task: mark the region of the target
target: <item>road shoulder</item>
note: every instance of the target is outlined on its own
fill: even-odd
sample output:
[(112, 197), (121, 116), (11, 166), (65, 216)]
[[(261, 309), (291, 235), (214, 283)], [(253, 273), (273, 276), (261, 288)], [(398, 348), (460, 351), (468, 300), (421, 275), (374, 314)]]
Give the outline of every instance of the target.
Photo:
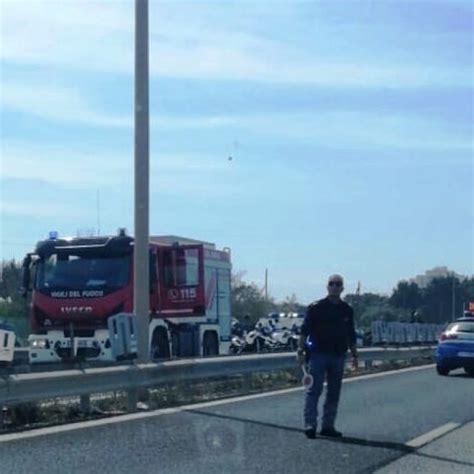
[(406, 455), (375, 471), (376, 474), (392, 474), (412, 472), (428, 473), (432, 474), (459, 473), (473, 474), (474, 470), (474, 421), (471, 421), (448, 432), (440, 437), (425, 445), (412, 454)]

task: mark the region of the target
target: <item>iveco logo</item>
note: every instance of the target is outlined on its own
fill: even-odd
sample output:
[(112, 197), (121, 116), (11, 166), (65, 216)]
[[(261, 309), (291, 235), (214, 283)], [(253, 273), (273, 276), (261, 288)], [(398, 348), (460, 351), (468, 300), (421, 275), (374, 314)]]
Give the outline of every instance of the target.
[(93, 312), (93, 308), (90, 306), (62, 306), (61, 309), (61, 313), (66, 314), (88, 314)]

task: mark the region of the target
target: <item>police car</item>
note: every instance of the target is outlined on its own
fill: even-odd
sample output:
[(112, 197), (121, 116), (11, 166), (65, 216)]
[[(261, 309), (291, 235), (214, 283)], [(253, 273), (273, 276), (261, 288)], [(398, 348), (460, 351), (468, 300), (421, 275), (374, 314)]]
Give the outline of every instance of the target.
[(465, 372), (471, 376), (474, 376), (474, 316), (470, 316), (457, 319), (447, 327), (445, 331), (441, 333), (436, 352), (436, 368), (439, 375), (448, 375), (450, 371), (459, 368), (464, 368)]

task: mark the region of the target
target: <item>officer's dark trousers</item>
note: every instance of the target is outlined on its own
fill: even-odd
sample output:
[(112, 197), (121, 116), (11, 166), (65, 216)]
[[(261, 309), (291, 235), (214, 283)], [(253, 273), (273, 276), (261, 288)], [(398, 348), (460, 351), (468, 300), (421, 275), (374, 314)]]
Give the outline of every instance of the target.
[(340, 395), (343, 375), (345, 362), (345, 355), (326, 354), (322, 353), (320, 354), (316, 353), (311, 355), (309, 361), (309, 372), (313, 377), (313, 384), (311, 388), (306, 391), (305, 397), (304, 420), (305, 428), (317, 428), (318, 406), (318, 402), (322, 392), (325, 379), (327, 377), (327, 390), (322, 423), (322, 429), (333, 429), (335, 423)]

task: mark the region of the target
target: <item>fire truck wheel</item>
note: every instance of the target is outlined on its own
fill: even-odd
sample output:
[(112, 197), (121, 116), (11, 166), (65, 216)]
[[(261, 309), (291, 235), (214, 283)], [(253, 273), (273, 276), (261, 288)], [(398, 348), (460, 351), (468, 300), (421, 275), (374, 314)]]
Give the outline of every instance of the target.
[(293, 338), (292, 337), (289, 341), (289, 346), (291, 351), (295, 351), (297, 348), (297, 341)]
[(151, 356), (152, 360), (161, 359), (168, 359), (170, 358), (168, 338), (166, 331), (162, 328), (158, 328), (154, 331), (151, 343)]
[(203, 342), (203, 356), (213, 356), (218, 355), (218, 345), (217, 336), (215, 332), (211, 332), (209, 331), (204, 333)]

